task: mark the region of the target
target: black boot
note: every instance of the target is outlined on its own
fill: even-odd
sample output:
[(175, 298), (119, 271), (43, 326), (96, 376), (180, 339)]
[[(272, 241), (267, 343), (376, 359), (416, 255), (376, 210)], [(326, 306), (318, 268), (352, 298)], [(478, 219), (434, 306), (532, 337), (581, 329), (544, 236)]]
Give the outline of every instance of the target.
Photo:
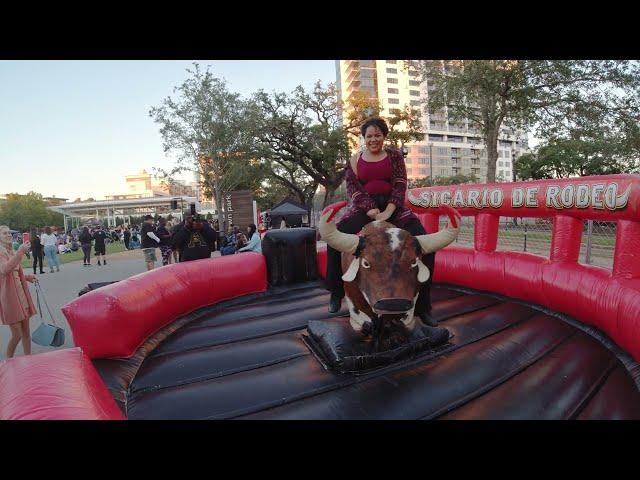
[(437, 327), (438, 325), (438, 321), (433, 318), (430, 313), (431, 312), (423, 312), (416, 315), (420, 318), (420, 319), (424, 325), (430, 326), (433, 327)]
[(447, 342), (450, 337), (450, 333), (448, 329), (440, 327), (433, 327), (426, 325), (422, 326), (422, 330), (431, 345), (431, 346), (435, 346), (440, 345)]
[(331, 296), (329, 308), (329, 313), (335, 313), (339, 311), (341, 307), (342, 297), (336, 294), (332, 293)]
[(97, 265), (100, 266), (101, 266), (101, 262), (102, 261), (98, 260)]

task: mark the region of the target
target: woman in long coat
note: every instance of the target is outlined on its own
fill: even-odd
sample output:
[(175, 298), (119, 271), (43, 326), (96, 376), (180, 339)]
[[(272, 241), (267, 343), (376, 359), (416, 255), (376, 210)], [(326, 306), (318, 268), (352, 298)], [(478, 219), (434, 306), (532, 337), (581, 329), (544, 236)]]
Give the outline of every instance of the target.
[(24, 255), (31, 247), (30, 242), (23, 243), (15, 254), (12, 249), (11, 234), (8, 226), (0, 226), (0, 324), (10, 325), (12, 336), (8, 344), (6, 354), (7, 358), (13, 357), (18, 343), (22, 341), (23, 350), (25, 355), (29, 355), (31, 351), (31, 342), (29, 321), (36, 311), (26, 282), (37, 283), (37, 277), (33, 275), (25, 275), (21, 266), (21, 262)]

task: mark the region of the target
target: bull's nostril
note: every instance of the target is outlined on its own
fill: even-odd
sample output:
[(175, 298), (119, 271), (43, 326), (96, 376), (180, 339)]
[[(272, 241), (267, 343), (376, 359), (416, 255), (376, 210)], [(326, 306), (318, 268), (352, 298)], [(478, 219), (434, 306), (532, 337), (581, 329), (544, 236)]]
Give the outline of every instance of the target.
[(383, 299), (376, 302), (373, 308), (378, 311), (401, 312), (405, 312), (411, 309), (413, 303), (411, 300), (403, 299)]

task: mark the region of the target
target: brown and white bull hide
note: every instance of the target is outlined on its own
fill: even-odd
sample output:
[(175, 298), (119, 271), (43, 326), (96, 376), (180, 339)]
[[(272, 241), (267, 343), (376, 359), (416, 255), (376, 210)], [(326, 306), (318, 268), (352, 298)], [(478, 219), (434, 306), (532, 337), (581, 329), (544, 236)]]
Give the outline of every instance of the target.
[[(429, 271), (425, 265), (418, 266), (417, 259), (421, 256), (419, 246), (412, 235), (388, 222), (376, 221), (365, 226), (360, 234), (365, 238), (365, 247), (359, 259), (359, 268), (353, 281), (345, 281), (344, 286), (347, 305), (349, 309), (351, 326), (357, 331), (361, 331), (365, 323), (374, 320), (376, 316), (384, 314), (402, 321), (409, 330), (414, 328), (413, 312), (421, 283), (429, 280)], [(376, 311), (373, 307), (381, 299), (410, 299), (412, 306), (407, 312), (395, 315), (380, 310)], [(342, 253), (342, 271), (347, 273), (354, 260), (353, 254)], [(422, 282), (418, 281), (418, 273), (422, 269)]]
[(322, 213), (319, 224), (319, 230), (322, 238), (333, 248), (341, 252), (341, 262), (346, 300), (350, 314), (350, 325), (357, 331), (361, 331), (368, 322), (376, 323), (380, 318), (391, 321), (400, 320), (410, 332), (415, 326), (414, 311), (421, 284), (428, 280), (430, 272), (421, 260), (422, 255), (434, 252), (450, 244), (457, 236), (459, 229), (459, 215), (452, 207), (445, 206), (450, 219), (448, 227), (433, 234), (420, 235), (415, 237), (408, 232), (384, 221), (375, 221), (368, 224), (362, 229), (359, 236), (338, 231), (332, 219), (335, 215), (347, 202), (342, 202), (328, 207)]

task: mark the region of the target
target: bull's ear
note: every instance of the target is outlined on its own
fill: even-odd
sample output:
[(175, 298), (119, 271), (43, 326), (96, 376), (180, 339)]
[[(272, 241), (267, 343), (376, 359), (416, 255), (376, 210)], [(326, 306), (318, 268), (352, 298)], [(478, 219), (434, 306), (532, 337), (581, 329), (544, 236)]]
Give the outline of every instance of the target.
[(423, 263), (419, 257), (417, 257), (414, 266), (417, 266), (418, 270), (418, 277), (417, 275), (418, 282), (422, 283), (426, 282), (429, 278), (430, 276), (430, 272), (427, 266)]
[(354, 258), (349, 267), (342, 277), (343, 281), (349, 282), (354, 281), (359, 269), (360, 262), (360, 258)]

